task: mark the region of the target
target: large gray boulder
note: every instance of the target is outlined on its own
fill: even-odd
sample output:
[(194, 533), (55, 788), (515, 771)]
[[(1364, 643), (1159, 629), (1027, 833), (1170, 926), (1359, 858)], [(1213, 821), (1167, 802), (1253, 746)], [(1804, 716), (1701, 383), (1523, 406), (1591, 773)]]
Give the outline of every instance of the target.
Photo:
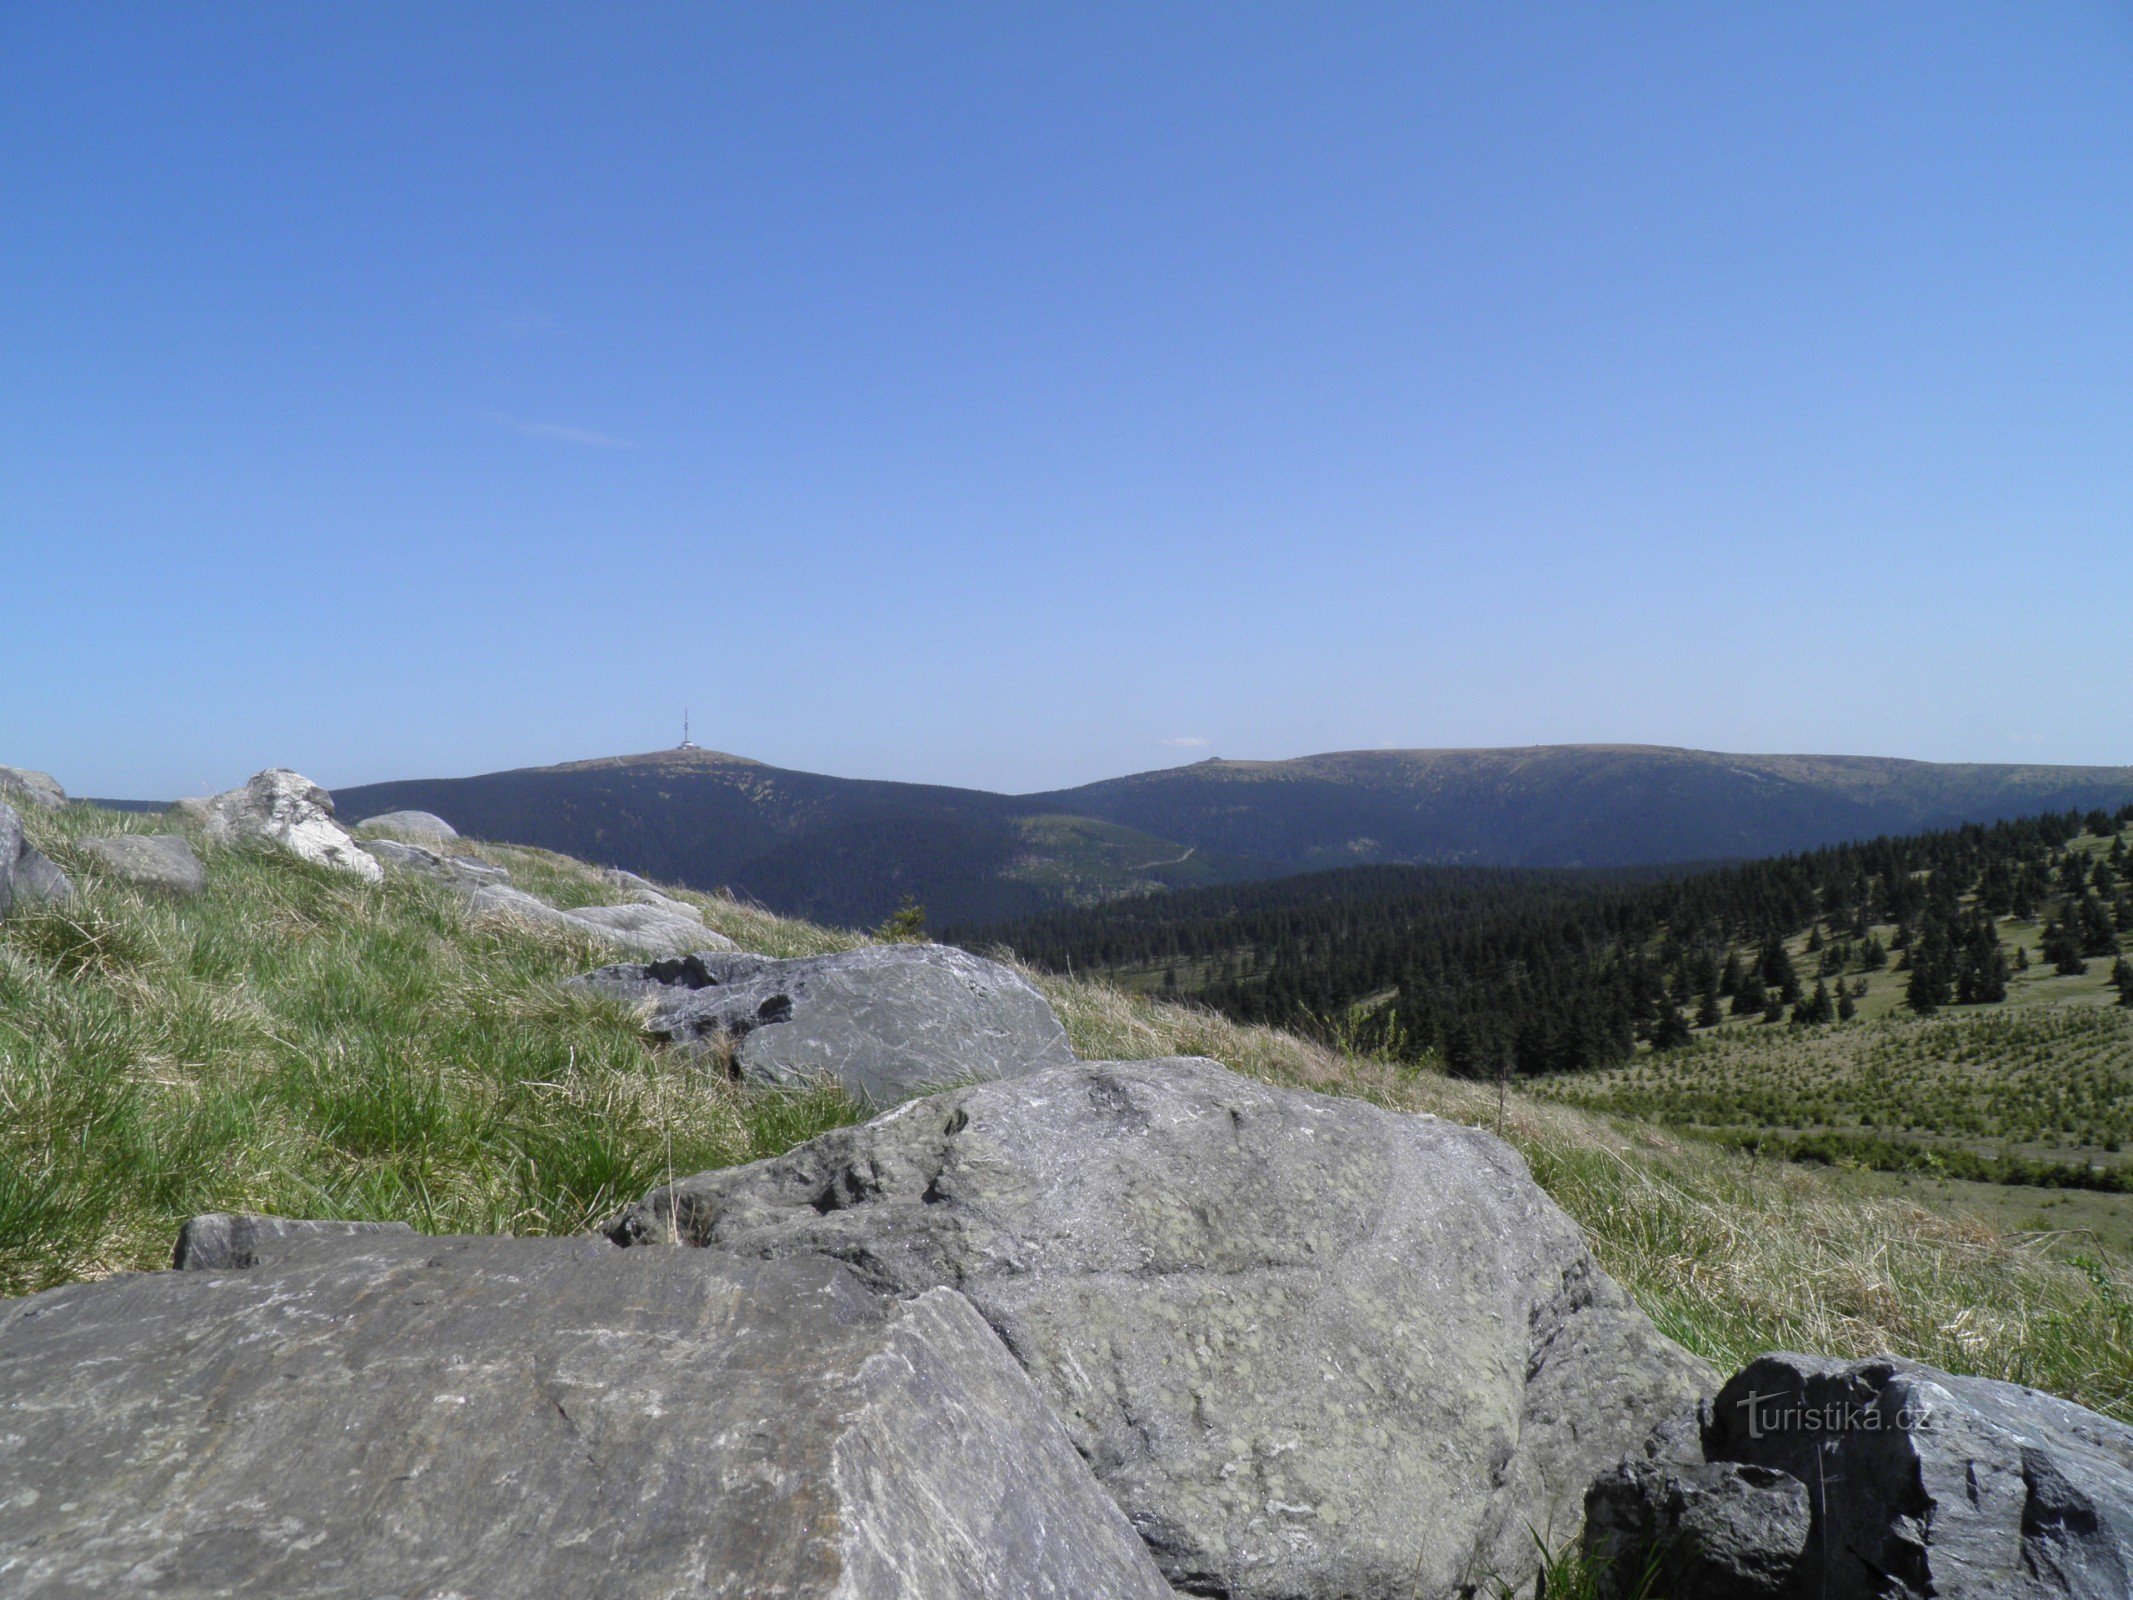
[(679, 1241), (767, 1259), (832, 1255), (877, 1289), (908, 1297), (952, 1285), (997, 1329), (1178, 1589), (1237, 1600), (1438, 1600), (1532, 1575), (1535, 1530), (1561, 1541), (1577, 1534), (1585, 1485), (1713, 1383), (1715, 1374), (1660, 1335), (1592, 1259), (1579, 1232), (1502, 1142), (1475, 1128), (1247, 1080), (1205, 1060), (1080, 1063), (908, 1103), (865, 1126), (826, 1134), (776, 1159), (692, 1178), (652, 1194), (610, 1228), (618, 1243)]
[(349, 873), (370, 882), (381, 882), (384, 872), (378, 861), (360, 848), (352, 836), (334, 821), (331, 794), (308, 779), (287, 769), (270, 769), (255, 775), (244, 787), (214, 797), (205, 807), (204, 826), (209, 841), (223, 844), (258, 840), (271, 843), (302, 859)]
[(735, 1069), (744, 1076), (784, 1086), (833, 1080), (863, 1102), (880, 1107), (938, 1087), (1011, 1076), (1076, 1060), (1061, 1024), (1043, 996), (1010, 968), (943, 945), (885, 945), (814, 957), (781, 960), (747, 953), (690, 955), (682, 960), (605, 968), (582, 981), (605, 992), (654, 1002), (649, 1026), (657, 1036), (695, 1046), (732, 1050)]
[(57, 809), (67, 804), (67, 797), (62, 787), (49, 773), (0, 764), (0, 796), (16, 803), (32, 804), (47, 809)]
[(8, 804), (0, 801), (0, 917), (6, 917), (14, 908), (65, 901), (71, 897), (73, 887), (64, 874), (28, 841), (19, 814)]
[[(2133, 1591), (2133, 1428), (2039, 1391), (1889, 1358), (1853, 1362), (1783, 1353), (1760, 1357), (1724, 1386), (1705, 1411), (1700, 1462), (1632, 1462), (1599, 1479), (1589, 1495), (1588, 1548), (1620, 1576), (1656, 1560), (1672, 1600), (1716, 1600), (1764, 1594), (1775, 1600), (2043, 1600), (2047, 1597), (2122, 1600)], [(1674, 1511), (1702, 1497), (1692, 1520)], [(1618, 1575), (1615, 1593), (1633, 1592)]]
[(81, 840), (80, 848), (98, 862), (106, 872), (127, 883), (180, 896), (196, 894), (206, 887), (206, 869), (188, 841), (176, 835), (115, 835)]
[(684, 1250), (617, 1251), (603, 1242), (373, 1235), (299, 1238), (258, 1268), (129, 1276), (0, 1303), (0, 1587), (12, 1600), (247, 1595), (333, 1600), (510, 1596), (514, 1600), (667, 1600), (681, 1595), (845, 1600), (1169, 1600), (1149, 1557), (1016, 1364), (965, 1300), (946, 1289), (901, 1301), (866, 1291), (846, 1269), (821, 1259), (768, 1265)]
[(377, 815), (364, 819), (356, 825), (359, 833), (384, 835), (422, 843), (442, 843), (459, 839), (458, 833), (448, 822), (432, 813), (416, 810), (405, 810)]

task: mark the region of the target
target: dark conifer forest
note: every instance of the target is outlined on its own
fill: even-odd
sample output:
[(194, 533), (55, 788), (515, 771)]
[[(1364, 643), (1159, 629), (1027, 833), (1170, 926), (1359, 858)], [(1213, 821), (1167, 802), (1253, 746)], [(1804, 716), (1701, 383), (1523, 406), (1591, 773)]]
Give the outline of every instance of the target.
[[(1906, 976), (1904, 1000), (1917, 1013), (2005, 1000), (2011, 959), (1998, 931), (2002, 920), (2043, 921), (2045, 958), (2074, 973), (2133, 938), (2133, 868), (2121, 828), (2133, 819), (2133, 805), (1881, 839), (1705, 870), (1627, 873), (1365, 866), (1279, 880), (1157, 894), (948, 933), (976, 950), (1000, 946), (1049, 971), (1108, 974), (1212, 1006), (1234, 1017), (1336, 1033), (1343, 1041), (1410, 1060), (1432, 1055), (1455, 1074), (1576, 1072), (1618, 1064), (1644, 1043), (1661, 1050), (1688, 1042), (1692, 1029), (1738, 1019), (1811, 1026), (1850, 1019), (1865, 975), (1892, 967)], [(1806, 935), (1804, 962), (1787, 948)]]

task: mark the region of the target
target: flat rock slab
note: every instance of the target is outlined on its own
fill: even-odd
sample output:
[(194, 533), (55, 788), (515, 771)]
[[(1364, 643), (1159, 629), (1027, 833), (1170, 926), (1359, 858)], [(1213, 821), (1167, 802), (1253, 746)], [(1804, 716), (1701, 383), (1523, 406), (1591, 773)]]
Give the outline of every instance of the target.
[(607, 992), (655, 1001), (650, 1027), (659, 1036), (684, 1044), (731, 1047), (738, 1072), (761, 1081), (793, 1087), (833, 1080), (867, 1105), (882, 1106), (940, 1087), (1012, 1076), (1076, 1060), (1061, 1024), (1044, 996), (1012, 969), (947, 946), (884, 945), (817, 957), (782, 959), (739, 953), (603, 969), (581, 981)]
[(197, 894), (207, 886), (206, 869), (188, 841), (178, 835), (117, 835), (81, 840), (81, 848), (100, 863), (106, 871), (124, 882), (181, 896)]
[(328, 792), (305, 777), (287, 769), (269, 769), (255, 775), (244, 787), (215, 796), (199, 812), (208, 839), (213, 843), (268, 842), (300, 858), (374, 882), (382, 881), (383, 870), (378, 861), (359, 847), (353, 837), (333, 820), (333, 800)]
[(383, 834), (419, 842), (449, 842), (459, 838), (457, 831), (444, 819), (426, 811), (404, 810), (368, 817), (357, 824), (357, 832)]
[[(2045, 1600), (2049, 1597), (2121, 1600), (2133, 1591), (2133, 1428), (2039, 1391), (1889, 1358), (1849, 1361), (1781, 1353), (1760, 1357), (1724, 1386), (1707, 1406), (1699, 1463), (1631, 1463), (1595, 1483), (1589, 1500), (1588, 1545), (1620, 1572), (1636, 1571), (1659, 1549), (1664, 1593), (1678, 1600), (1725, 1600), (1762, 1595), (1778, 1600)], [(1675, 1513), (1701, 1499), (1690, 1522)]]
[(1551, 1202), (1510, 1147), (1474, 1128), (1246, 1080), (1204, 1060), (1081, 1063), (912, 1102), (862, 1127), (826, 1134), (774, 1160), (692, 1178), (651, 1195), (612, 1226), (617, 1242), (680, 1240), (759, 1257), (835, 1256), (875, 1288), (906, 1295), (954, 1285), (1001, 1335), (1180, 1590), (1241, 1600), (1436, 1600), (1468, 1593), (1489, 1573), (1516, 1582), (1534, 1571), (1532, 1530), (1573, 1537), (1590, 1481), (1714, 1384), (1716, 1374), (1662, 1337), (1593, 1261), (1575, 1224)]
[(57, 809), (67, 804), (67, 797), (61, 785), (48, 773), (0, 764), (0, 795), (17, 803), (33, 804), (46, 809)]
[(65, 901), (72, 896), (72, 885), (65, 875), (27, 840), (19, 814), (8, 804), (0, 801), (0, 918), (18, 908)]
[(502, 884), (459, 884), (473, 910), (571, 930), (615, 950), (675, 958), (695, 950), (730, 945), (731, 941), (704, 927), (699, 916), (670, 913), (658, 907), (642, 904), (561, 909), (525, 891)]
[(603, 1242), (372, 1236), (303, 1239), (257, 1270), (136, 1275), (0, 1303), (0, 1588), (14, 1600), (215, 1596), (555, 1600), (668, 1600), (681, 1595), (850, 1600), (1170, 1600), (1145, 1551), (992, 1332), (960, 1296), (943, 1290), (902, 1302), (866, 1291), (845, 1268), (820, 1260), (757, 1264), (684, 1249), (617, 1251)]

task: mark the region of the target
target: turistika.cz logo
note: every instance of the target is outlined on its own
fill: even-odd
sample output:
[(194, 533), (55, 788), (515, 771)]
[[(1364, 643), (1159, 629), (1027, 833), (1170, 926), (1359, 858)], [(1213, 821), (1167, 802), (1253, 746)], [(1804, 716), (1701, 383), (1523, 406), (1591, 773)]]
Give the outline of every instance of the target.
[(1746, 1397), (1748, 1435), (1751, 1440), (1796, 1433), (1821, 1434), (1931, 1431), (1931, 1410), (1910, 1401), (1893, 1410), (1848, 1399), (1811, 1404), (1795, 1393), (1764, 1394), (1751, 1391)]

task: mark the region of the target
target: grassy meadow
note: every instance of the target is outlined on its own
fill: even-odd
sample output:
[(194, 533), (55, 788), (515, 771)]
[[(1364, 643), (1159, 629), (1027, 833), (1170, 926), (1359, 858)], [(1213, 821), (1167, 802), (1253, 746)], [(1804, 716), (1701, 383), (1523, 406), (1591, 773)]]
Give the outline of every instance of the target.
[[(163, 1263), (182, 1218), (216, 1208), (408, 1221), (424, 1230), (578, 1231), (669, 1175), (764, 1157), (859, 1115), (843, 1097), (745, 1088), (645, 1038), (632, 1008), (559, 984), (609, 957), (573, 934), (471, 915), (449, 890), (404, 877), (374, 887), (261, 850), (205, 848), (210, 887), (195, 900), (169, 901), (108, 880), (72, 842), (89, 833), (174, 830), (176, 821), (74, 808), (25, 816), (34, 840), (76, 878), (78, 900), (0, 923), (0, 1294)], [(1102, 985), (1039, 977), (1084, 1057), (1209, 1056), (1261, 1078), (1499, 1128), (1591, 1238), (1597, 1255), (1668, 1333), (1725, 1368), (1769, 1347), (1912, 1355), (1953, 1369), (2026, 1381), (2133, 1419), (2133, 1279), (2111, 1251), (2066, 1247), (1798, 1166), (1759, 1159), (1626, 1115), (1450, 1079)], [(753, 949), (783, 956), (844, 947), (860, 940), (720, 898), (687, 893), (713, 926)], [(522, 886), (564, 905), (613, 898), (594, 871), (558, 856), (483, 846)]]

